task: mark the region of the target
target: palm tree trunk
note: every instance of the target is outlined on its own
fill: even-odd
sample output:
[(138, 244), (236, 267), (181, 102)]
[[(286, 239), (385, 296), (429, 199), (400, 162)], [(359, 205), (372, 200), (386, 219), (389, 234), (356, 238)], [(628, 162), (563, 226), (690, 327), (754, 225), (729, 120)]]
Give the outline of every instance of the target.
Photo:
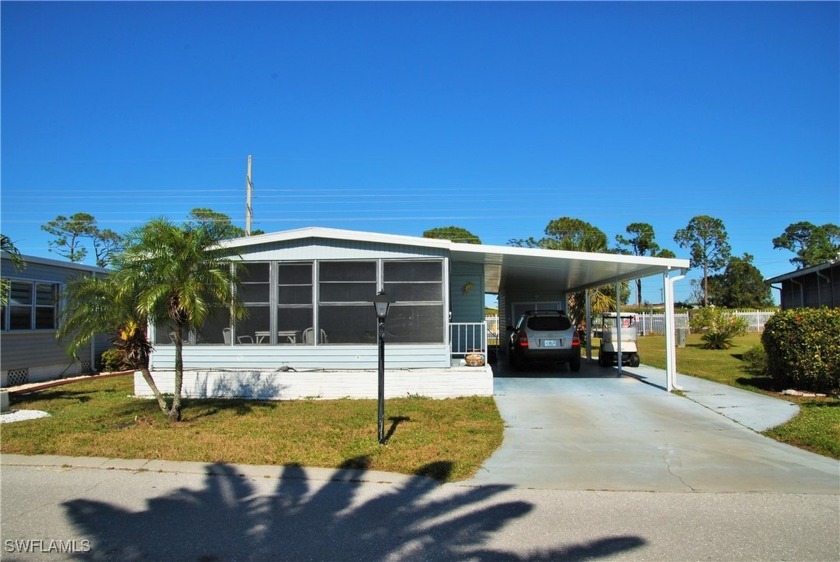
[(174, 391), (172, 405), (169, 415), (170, 421), (180, 421), (181, 417), (181, 396), (183, 376), (183, 339), (184, 327), (181, 322), (177, 322), (175, 333), (175, 372)]
[(152, 391), (163, 414), (169, 417), (170, 411), (163, 396), (159, 390), (155, 382), (150, 373), (148, 367), (140, 368), (140, 371), (145, 381)]
[(640, 278), (636, 280), (637, 292), (637, 306), (641, 308), (642, 302), (642, 298), (641, 294), (642, 288), (642, 282), (641, 278)]

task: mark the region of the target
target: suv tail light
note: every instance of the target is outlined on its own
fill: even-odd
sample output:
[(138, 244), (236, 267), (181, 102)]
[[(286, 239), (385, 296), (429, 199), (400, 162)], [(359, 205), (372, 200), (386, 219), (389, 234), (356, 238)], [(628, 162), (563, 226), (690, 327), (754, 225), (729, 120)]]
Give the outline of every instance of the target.
[(577, 331), (574, 334), (572, 341), (572, 347), (580, 347), (581, 344), (579, 334)]
[(517, 342), (519, 346), (524, 348), (528, 348), (529, 346), (528, 338), (526, 333), (523, 332), (519, 334)]

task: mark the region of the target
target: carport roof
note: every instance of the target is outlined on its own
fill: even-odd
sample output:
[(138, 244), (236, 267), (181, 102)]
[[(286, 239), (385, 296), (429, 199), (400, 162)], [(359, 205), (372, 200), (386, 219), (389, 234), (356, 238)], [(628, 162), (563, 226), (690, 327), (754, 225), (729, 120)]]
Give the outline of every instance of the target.
[(446, 240), (315, 227), (310, 227), (228, 240), (221, 243), (224, 248), (238, 248), (262, 244), (314, 238), (446, 249), (456, 261), (483, 264), (485, 272), (485, 290), (489, 293), (537, 287), (550, 287), (555, 290), (571, 292), (600, 286), (624, 280), (641, 278), (676, 270), (686, 270), (689, 266), (689, 260), (632, 256), (628, 255), (594, 253), (458, 243)]

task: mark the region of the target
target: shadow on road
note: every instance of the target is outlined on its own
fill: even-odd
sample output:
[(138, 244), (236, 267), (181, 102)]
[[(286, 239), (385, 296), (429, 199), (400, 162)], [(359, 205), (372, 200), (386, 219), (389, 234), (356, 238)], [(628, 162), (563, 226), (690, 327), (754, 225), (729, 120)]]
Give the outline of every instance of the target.
[[(449, 560), (580, 560), (612, 555), (642, 546), (646, 542), (637, 536), (607, 537), (589, 542), (523, 554), (487, 548), (489, 538), (509, 523), (530, 513), (534, 505), (523, 501), (488, 501), (511, 486), (492, 486), (458, 489), (453, 493), (433, 493), (440, 489), (437, 483), (421, 475), (375, 496), (362, 489), (355, 467), (367, 465), (367, 458), (351, 459), (324, 485), (312, 489), (301, 466), (286, 466), (273, 494), (260, 493), (251, 481), (226, 464), (207, 465), (204, 488), (198, 491), (182, 488), (165, 495), (148, 499), (144, 511), (130, 511), (108, 503), (78, 499), (63, 503), (72, 524), (91, 540), (92, 550), (84, 557), (95, 560), (196, 560), (206, 562), (221, 560), (378, 560), (388, 559)], [(439, 473), (442, 462), (428, 469)]]

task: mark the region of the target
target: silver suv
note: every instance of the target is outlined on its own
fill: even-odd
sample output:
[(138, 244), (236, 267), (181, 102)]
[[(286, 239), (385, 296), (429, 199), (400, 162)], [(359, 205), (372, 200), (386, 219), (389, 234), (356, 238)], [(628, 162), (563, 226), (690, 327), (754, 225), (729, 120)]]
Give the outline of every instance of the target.
[(520, 317), (515, 327), (508, 327), (510, 334), (508, 350), (511, 368), (519, 369), (528, 361), (558, 361), (567, 362), (572, 372), (579, 372), (581, 363), (580, 354), (580, 340), (578, 331), (566, 314), (561, 311), (528, 311)]

